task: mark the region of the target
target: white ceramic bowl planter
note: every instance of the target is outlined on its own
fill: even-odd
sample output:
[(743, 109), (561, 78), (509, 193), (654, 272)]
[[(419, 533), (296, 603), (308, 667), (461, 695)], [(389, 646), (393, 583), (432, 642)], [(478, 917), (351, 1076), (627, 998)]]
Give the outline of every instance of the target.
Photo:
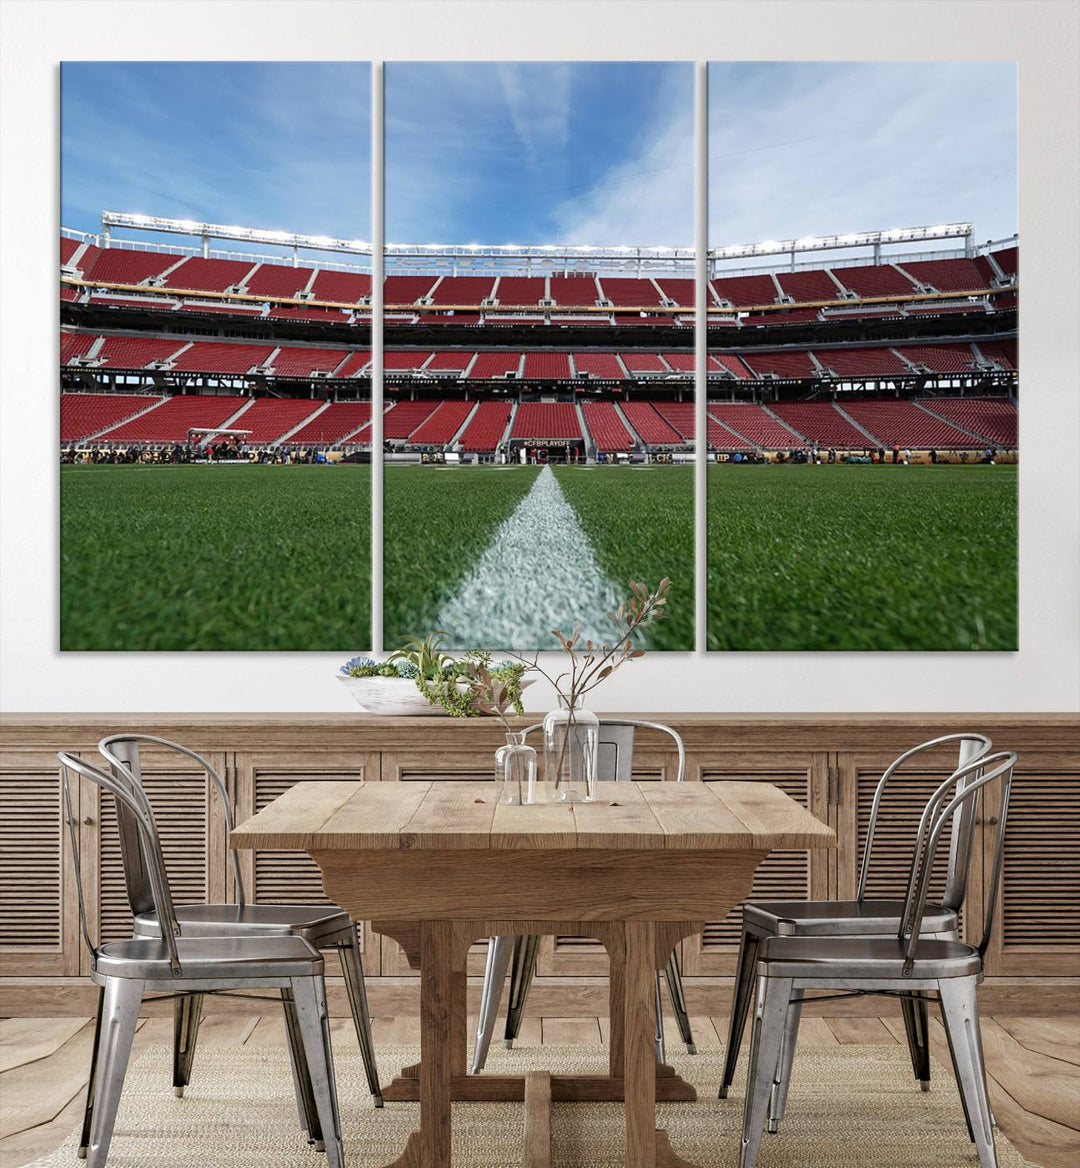
[[(447, 716), (440, 704), (431, 705), (417, 687), (413, 678), (375, 677), (355, 677), (338, 674), (338, 678), (359, 706), (367, 712), (384, 716)], [(528, 678), (521, 681), (522, 690), (528, 687), (534, 679)]]

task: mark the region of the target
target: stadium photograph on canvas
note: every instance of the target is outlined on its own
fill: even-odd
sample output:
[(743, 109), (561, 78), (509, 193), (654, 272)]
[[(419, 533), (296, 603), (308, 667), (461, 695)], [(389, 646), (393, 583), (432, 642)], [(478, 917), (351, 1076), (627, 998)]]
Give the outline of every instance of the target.
[(694, 648), (693, 442), (694, 438), (693, 67), (676, 63), (388, 63), (385, 68), (385, 344), (383, 646), (394, 649), (405, 636), (443, 629), (451, 646), (522, 650), (556, 647), (550, 631), (581, 625), (582, 641), (612, 639), (607, 616), (628, 593), (631, 579), (654, 586), (670, 577), (669, 617), (648, 631), (649, 649)]
[(61, 648), (67, 650), (337, 650), (371, 643), (370, 306), (370, 65), (361, 63), (77, 63), (62, 65), (60, 285)]
[(707, 646), (710, 650), (1017, 650), (1018, 362), (1017, 88), (1015, 63), (908, 63), (758, 62), (711, 64), (708, 73), (709, 128)]

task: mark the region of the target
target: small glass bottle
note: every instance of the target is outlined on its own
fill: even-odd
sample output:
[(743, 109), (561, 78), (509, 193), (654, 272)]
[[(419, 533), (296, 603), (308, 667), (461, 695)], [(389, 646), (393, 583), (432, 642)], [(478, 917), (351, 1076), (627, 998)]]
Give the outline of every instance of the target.
[(580, 699), (572, 701), (560, 695), (558, 708), (549, 712), (543, 721), (545, 773), (545, 783), (548, 802), (578, 802), (593, 801), (596, 796), (597, 757), (599, 736), (599, 720), (596, 715), (582, 706)]
[(496, 771), (496, 798), (499, 803), (511, 805), (533, 804), (536, 800), (537, 756), (535, 749), (526, 743), (524, 732), (508, 732), (506, 734), (506, 743), (495, 752)]

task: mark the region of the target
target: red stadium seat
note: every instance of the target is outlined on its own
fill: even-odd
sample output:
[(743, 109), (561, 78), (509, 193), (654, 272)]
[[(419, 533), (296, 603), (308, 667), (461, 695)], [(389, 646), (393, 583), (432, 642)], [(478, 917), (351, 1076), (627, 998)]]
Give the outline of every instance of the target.
[(477, 354), (476, 359), (469, 371), (468, 378), (472, 380), (504, 378), (507, 373), (512, 373), (516, 375), (520, 366), (522, 353), (514, 351), (484, 351)]
[(915, 365), (924, 366), (934, 372), (946, 373), (970, 370), (975, 366), (975, 356), (969, 344), (922, 344), (914, 345), (906, 344), (897, 346), (897, 351)]
[(1014, 448), (1018, 445), (1018, 414), (1015, 404), (1010, 400), (1002, 398), (931, 398), (919, 400), (922, 406), (947, 421), (982, 436), (997, 445)]
[(307, 288), (313, 274), (313, 269), (305, 267), (294, 267), (282, 264), (262, 263), (247, 280), (247, 289), (250, 294), (270, 297), (293, 298)]
[(457, 276), (459, 277), (443, 277), (430, 293), (434, 306), (449, 305), (459, 305), (469, 307), (478, 307), (491, 296), (495, 277)]
[(274, 376), (285, 377), (310, 378), (316, 372), (330, 375), (340, 367), (349, 355), (349, 350), (309, 347), (282, 347), (272, 360)]
[(629, 307), (650, 308), (663, 304), (663, 296), (651, 280), (643, 278), (633, 278), (611, 277), (601, 275), (599, 280), (604, 298), (608, 299), (615, 307)]
[(527, 380), (567, 380), (571, 377), (569, 355), (563, 352), (527, 351), (525, 355), (523, 378)]
[(197, 341), (175, 358), (174, 366), (175, 370), (239, 375), (249, 372), (252, 368), (265, 365), (276, 346), (212, 341)]
[(311, 420), (284, 441), (282, 445), (302, 447), (319, 447), (343, 444), (347, 439), (364, 437), (361, 433), (371, 419), (371, 403), (367, 401), (331, 402), (326, 408), (313, 416)]
[(589, 402), (583, 404), (582, 410), (586, 426), (596, 445), (597, 450), (603, 452), (613, 452), (628, 451), (633, 448), (634, 441), (612, 402)]
[(735, 307), (744, 307), (766, 305), (776, 303), (778, 299), (777, 289), (770, 275), (749, 275), (745, 276), (716, 277), (710, 282), (719, 300), (727, 300)]
[(463, 451), (482, 453), (493, 452), (502, 440), (510, 417), (512, 406), (506, 399), (480, 402), (459, 443)]
[(512, 435), (513, 439), (552, 440), (583, 439), (576, 409), (571, 403), (521, 403), (515, 415)]
[(898, 295), (909, 295), (918, 291), (912, 281), (897, 268), (890, 264), (830, 268), (832, 273), (842, 285), (861, 297), (880, 297)]
[(389, 440), (407, 440), (438, 408), (441, 403), (436, 401), (417, 401), (408, 400), (398, 402), (387, 411), (383, 418), (384, 437)]
[(772, 404), (771, 409), (783, 421), (811, 441), (827, 447), (838, 447), (848, 449), (864, 449), (873, 444), (874, 440), (860, 431), (830, 402), (780, 402)]
[(767, 412), (765, 408), (755, 403), (708, 402), (708, 414), (739, 436), (766, 450), (805, 449), (807, 443)]
[(245, 411), (236, 427), (250, 431), (245, 440), (249, 445), (272, 444), (320, 409), (323, 403), (312, 399), (262, 397), (256, 400), (249, 409)]
[(595, 278), (591, 276), (553, 276), (549, 279), (550, 297), (559, 307), (580, 307), (596, 305), (600, 295)]
[(963, 449), (978, 448), (982, 441), (967, 434), (942, 419), (931, 414), (912, 401), (900, 399), (868, 400), (845, 402), (845, 410), (862, 426), (878, 437), (881, 443), (887, 447), (898, 445), (904, 448), (925, 449)]
[(841, 291), (825, 270), (807, 270), (791, 272), (777, 272), (777, 279), (784, 293), (797, 302), (837, 300), (841, 298)]
[(572, 356), (575, 370), (580, 373), (588, 373), (590, 377), (595, 379), (624, 380), (627, 375), (625, 370), (613, 352), (574, 352)]
[(627, 401), (622, 407), (624, 414), (636, 433), (647, 446), (676, 445), (684, 445), (684, 439), (682, 435), (661, 417), (652, 403), (640, 401)]
[(410, 443), (416, 445), (445, 445), (451, 442), (473, 410), (475, 403), (471, 401), (449, 400), (441, 403), (410, 435)]
[(501, 309), (508, 306), (517, 307), (536, 307), (546, 296), (546, 277), (537, 277), (501, 276), (495, 294)]
[(760, 376), (770, 374), (782, 379), (803, 379), (812, 378), (819, 375), (808, 350), (767, 350), (751, 349), (742, 354), (743, 362)]
[(252, 399), (238, 396), (223, 396), (191, 394), (170, 397), (159, 406), (108, 431), (100, 439), (110, 442), (167, 443), (187, 442), (191, 430), (208, 430), (224, 426), (243, 407), (249, 404)]
[(61, 395), (60, 412), (60, 437), (62, 442), (78, 441), (114, 426), (151, 406), (157, 405), (167, 399), (158, 396), (85, 393), (65, 393)]
[(239, 261), (191, 256), (166, 276), (163, 286), (175, 289), (224, 292), (230, 286), (239, 285), (255, 265), (253, 261)]
[(322, 269), (318, 272), (310, 289), (315, 300), (351, 304), (356, 304), (371, 296), (371, 278), (369, 274)]
[(84, 269), (86, 279), (92, 282), (116, 284), (140, 284), (149, 279), (157, 276), (184, 258), (177, 254), (109, 248), (101, 251), (90, 269)]

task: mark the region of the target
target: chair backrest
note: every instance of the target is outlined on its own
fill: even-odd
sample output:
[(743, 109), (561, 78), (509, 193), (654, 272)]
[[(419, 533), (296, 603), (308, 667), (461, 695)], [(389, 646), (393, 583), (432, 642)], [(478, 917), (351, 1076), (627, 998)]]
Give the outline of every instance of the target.
[[(141, 765), (140, 744), (153, 744), (182, 755), (192, 760), (203, 769), (221, 805), (227, 836), (234, 828), (234, 819), (231, 801), (224, 781), (207, 759), (189, 748), (168, 739), (146, 734), (122, 733), (102, 738), (97, 748), (113, 770), (114, 775), (129, 774), (145, 795)], [(127, 894), (133, 915), (147, 912), (154, 907), (145, 860), (140, 851), (140, 834), (134, 819), (117, 801), (117, 816)], [(227, 847), (233, 880), (235, 903), (242, 906), (246, 902), (236, 851)]]
[(151, 891), (153, 906), (156, 910), (162, 939), (165, 943), (172, 972), (178, 975), (181, 971), (175, 939), (179, 929), (153, 811), (145, 794), (127, 769), (114, 767), (111, 775), (68, 752), (60, 751), (57, 756), (61, 765), (65, 812), (76, 876), (80, 921), (85, 942), (95, 962), (98, 952), (90, 933), (81, 873), (81, 856), (71, 794), (70, 773), (75, 773), (89, 780), (113, 795), (137, 832), (141, 856)]
[[(683, 781), (685, 777), (685, 747), (680, 735), (672, 728), (663, 724), (633, 719), (599, 718), (597, 762), (598, 781), (625, 781), (631, 779), (635, 729), (649, 729), (664, 733), (672, 739), (676, 749), (678, 761), (675, 781)], [(543, 728), (540, 722), (526, 728), (524, 732), (526, 736)]]
[(907, 967), (914, 959), (936, 854), (946, 827), (962, 814), (977, 818), (984, 787), (1000, 778), (1002, 782), (996, 841), (986, 889), (986, 909), (982, 935), (978, 947), (980, 954), (985, 954), (992, 931), (1004, 857), (1004, 846), (1013, 771), (1017, 761), (1016, 753), (1002, 751), (975, 759), (958, 768), (931, 796), (921, 818), (911, 865), (905, 907), (898, 935), (905, 948)]
[[(871, 865), (873, 848), (881, 806), (889, 784), (905, 765), (925, 752), (949, 743), (956, 743), (958, 748), (958, 767), (962, 768), (983, 758), (992, 748), (992, 741), (981, 733), (965, 732), (941, 736), (918, 745), (901, 754), (884, 772), (876, 787), (870, 813), (857, 892), (857, 900), (864, 900)], [(953, 820), (950, 842), (950, 852), (942, 903), (947, 908), (958, 911), (963, 903), (975, 824), (975, 807), (969, 803), (962, 806), (961, 814)], [(969, 774), (977, 776), (975, 770)]]

